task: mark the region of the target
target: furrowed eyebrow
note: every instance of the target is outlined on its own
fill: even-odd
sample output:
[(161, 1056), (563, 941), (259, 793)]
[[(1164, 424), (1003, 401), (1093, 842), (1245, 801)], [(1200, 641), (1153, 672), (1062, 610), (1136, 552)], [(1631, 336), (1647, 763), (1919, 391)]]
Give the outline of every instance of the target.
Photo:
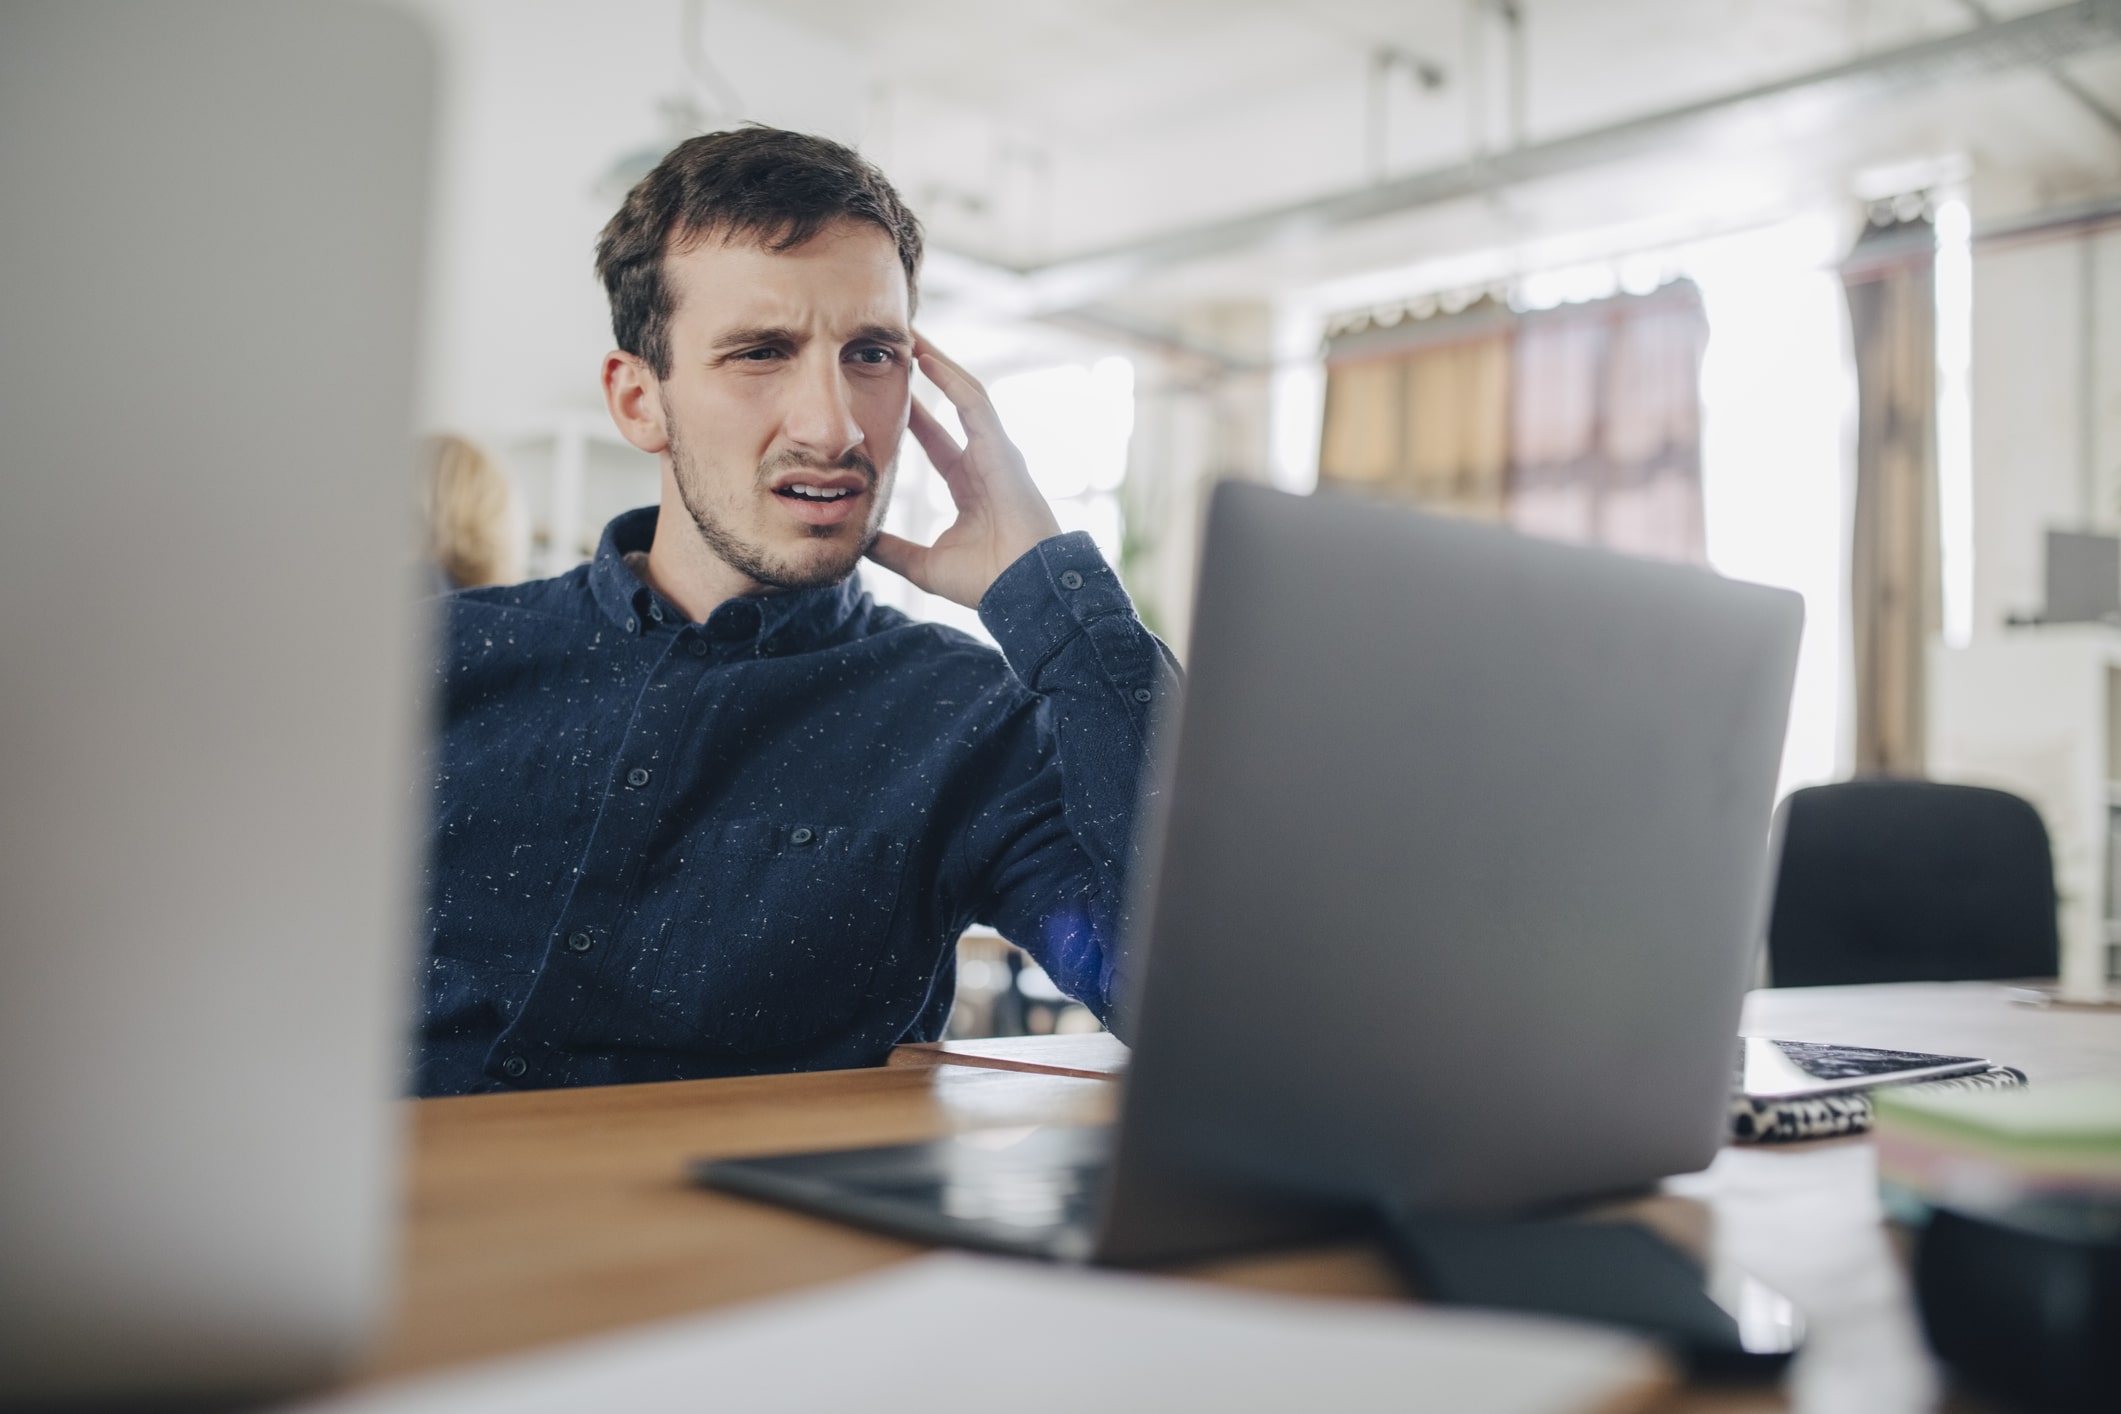
[[(800, 345), (806, 341), (806, 336), (793, 329), (775, 326), (756, 326), (731, 330), (715, 340), (709, 348), (719, 353), (766, 345)], [(910, 332), (904, 329), (886, 325), (869, 325), (856, 330), (847, 342), (854, 343), (878, 343), (901, 349), (910, 348), (913, 342)]]
[(762, 345), (781, 344), (800, 344), (803, 338), (795, 331), (787, 328), (761, 326), (732, 330), (714, 341), (710, 348), (718, 352), (729, 351)]

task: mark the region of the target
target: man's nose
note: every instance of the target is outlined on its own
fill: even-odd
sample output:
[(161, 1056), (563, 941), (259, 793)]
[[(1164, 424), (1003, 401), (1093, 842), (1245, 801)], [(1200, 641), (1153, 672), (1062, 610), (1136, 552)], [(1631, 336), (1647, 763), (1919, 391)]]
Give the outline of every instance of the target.
[(790, 443), (826, 463), (835, 463), (861, 444), (865, 434), (852, 412), (846, 375), (836, 357), (805, 358), (795, 381), (783, 431)]

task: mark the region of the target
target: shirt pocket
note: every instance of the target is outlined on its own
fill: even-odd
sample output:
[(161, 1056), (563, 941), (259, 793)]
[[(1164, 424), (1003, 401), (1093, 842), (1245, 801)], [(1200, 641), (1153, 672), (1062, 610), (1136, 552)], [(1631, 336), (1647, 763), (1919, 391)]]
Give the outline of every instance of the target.
[(905, 873), (907, 851), (903, 842), (871, 829), (764, 820), (737, 820), (718, 826), (698, 866), (697, 883), (670, 917), (652, 1000), (689, 1039), (743, 1054), (791, 1048), (844, 1028), (865, 1005), (879, 961), (889, 950)]

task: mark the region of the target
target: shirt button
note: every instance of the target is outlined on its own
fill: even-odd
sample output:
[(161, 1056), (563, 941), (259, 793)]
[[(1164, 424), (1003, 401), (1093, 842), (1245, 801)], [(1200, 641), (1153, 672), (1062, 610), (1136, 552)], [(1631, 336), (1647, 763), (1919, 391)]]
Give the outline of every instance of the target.
[(790, 833), (790, 840), (792, 844), (800, 846), (809, 844), (815, 837), (814, 832), (808, 827), (798, 826)]
[(527, 1062), (518, 1056), (511, 1056), (502, 1063), (501, 1068), (504, 1075), (512, 1079), (521, 1077), (527, 1072)]
[(695, 638), (689, 642), (689, 651), (695, 658), (703, 658), (709, 655), (710, 648), (707, 642), (702, 639)]
[(593, 947), (593, 940), (588, 933), (579, 931), (570, 935), (567, 941), (567, 946), (573, 951), (579, 953), (586, 953)]
[(641, 767), (634, 767), (627, 772), (625, 778), (627, 785), (634, 788), (644, 787), (652, 777), (650, 771)]
[(1084, 580), (1080, 573), (1071, 569), (1063, 572), (1059, 577), (1059, 582), (1063, 588), (1071, 591), (1078, 590), (1083, 586)]
[(1138, 688), (1133, 691), (1133, 698), (1139, 703), (1146, 704), (1153, 700), (1153, 692), (1148, 688)]
[(665, 617), (663, 609), (659, 603), (651, 603), (648, 612), (650, 618), (658, 623), (663, 622)]
[(637, 619), (633, 617), (629, 617), (626, 621), (625, 627), (627, 632), (636, 634), (639, 630), (639, 624)]

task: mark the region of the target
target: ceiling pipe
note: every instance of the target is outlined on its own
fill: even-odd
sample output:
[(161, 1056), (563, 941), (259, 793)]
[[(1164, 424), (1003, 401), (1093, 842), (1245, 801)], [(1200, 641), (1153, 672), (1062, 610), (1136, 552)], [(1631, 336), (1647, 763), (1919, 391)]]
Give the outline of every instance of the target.
[(2031, 63), (2046, 66), (2121, 40), (2121, 0), (2080, 0), (1857, 58), (1727, 95), (1339, 193), (1178, 230), (1099, 253), (1018, 269), (951, 254), (930, 266), (941, 287), (978, 287), (986, 302), (1028, 317), (1075, 309), (1158, 270), (1210, 257), (1308, 235), (1655, 152), (1674, 142), (1804, 94), (1888, 91)]
[[(2116, 137), (2121, 137), (2121, 114), (2090, 92), (2055, 61), (2051, 59), (2041, 63), (2053, 84), (2106, 126)], [(1982, 0), (1960, 0), (1962, 7), (1967, 10), (1983, 25), (1997, 24), (1996, 16)]]

